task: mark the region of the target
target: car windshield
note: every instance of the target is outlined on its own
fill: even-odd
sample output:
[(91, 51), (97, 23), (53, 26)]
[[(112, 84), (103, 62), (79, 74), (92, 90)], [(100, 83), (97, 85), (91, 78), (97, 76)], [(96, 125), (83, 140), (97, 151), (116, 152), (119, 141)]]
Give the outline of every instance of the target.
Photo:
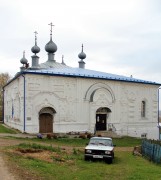
[(111, 146), (112, 146), (112, 140), (110, 139), (91, 139), (89, 143), (89, 144), (98, 145)]

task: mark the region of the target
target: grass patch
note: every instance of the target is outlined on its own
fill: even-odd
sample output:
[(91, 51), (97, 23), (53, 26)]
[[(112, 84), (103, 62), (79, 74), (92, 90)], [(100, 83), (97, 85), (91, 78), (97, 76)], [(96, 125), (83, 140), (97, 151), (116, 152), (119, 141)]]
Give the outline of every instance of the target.
[(14, 130), (6, 127), (2, 124), (0, 124), (0, 133), (5, 133), (14, 134), (18, 133)]
[(138, 138), (131, 137), (125, 136), (121, 138), (113, 138), (113, 142), (116, 146), (121, 147), (133, 147), (139, 145), (141, 145), (142, 139)]
[[(49, 144), (52, 144), (60, 146), (64, 146), (81, 147), (85, 147), (86, 145), (89, 141), (89, 139), (73, 138), (65, 138), (49, 139), (45, 138), (41, 139), (35, 138), (25, 138), (25, 141), (33, 142), (37, 143), (41, 142)], [(142, 139), (130, 137), (123, 137), (121, 138), (113, 138), (113, 142), (116, 146), (117, 147), (133, 147), (137, 145), (141, 145), (141, 143)], [(24, 138), (10, 137), (12, 136), (8, 137), (9, 138), (15, 139), (24, 140)]]
[[(112, 165), (110, 165), (103, 162), (88, 162), (84, 161), (83, 157), (83, 153), (78, 150), (77, 154), (74, 148), (70, 155), (64, 155), (60, 153), (60, 157), (56, 159), (51, 163), (47, 163), (47, 162), (36, 159), (28, 158), (22, 156), (16, 155), (9, 153), (10, 161), (17, 165), (21, 168), (21, 172), (27, 172), (30, 174), (39, 176), (39, 179), (58, 180), (65, 180), (63, 179), (69, 180), (73, 179), (82, 180), (90, 179), (96, 180), (94, 179), (100, 180), (104, 179), (121, 180), (132, 180), (136, 179), (143, 180), (147, 180), (160, 179), (160, 170), (161, 166), (152, 163), (146, 160), (141, 157), (134, 156), (129, 152), (115, 152), (115, 158)], [(71, 162), (65, 160), (70, 160), (74, 160)]]
[(52, 147), (52, 145), (47, 146), (45, 145), (38, 144), (34, 143), (30, 144), (32, 143), (21, 143), (16, 147), (26, 149), (31, 149), (44, 150), (53, 151), (51, 152), (56, 152), (60, 151), (60, 150), (59, 146), (58, 148)]

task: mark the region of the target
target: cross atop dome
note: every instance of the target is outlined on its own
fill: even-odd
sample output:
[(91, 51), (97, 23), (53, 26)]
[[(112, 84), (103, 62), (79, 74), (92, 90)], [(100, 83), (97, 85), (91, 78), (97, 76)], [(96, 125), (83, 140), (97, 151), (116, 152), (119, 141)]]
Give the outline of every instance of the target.
[(77, 63), (79, 63), (79, 68), (85, 68), (85, 62), (83, 61), (86, 57), (86, 55), (83, 51), (83, 43), (82, 46), (82, 52), (78, 54), (78, 56), (81, 60)]
[(38, 35), (37, 31), (33, 32), (35, 33), (35, 45), (37, 45), (37, 33)]
[(52, 38), (52, 27), (56, 25), (53, 25), (52, 21), (50, 24), (47, 24), (51, 26), (50, 35), (51, 40)]
[(38, 35), (37, 31), (34, 32), (35, 36), (35, 44), (31, 49), (31, 50), (35, 55), (40, 52), (40, 49), (37, 45), (37, 33)]
[(82, 53), (83, 51), (83, 43), (82, 45)]
[(50, 41), (45, 45), (45, 49), (47, 53), (48, 51), (48, 61), (54, 61), (55, 63), (54, 56), (56, 54), (54, 54), (57, 50), (57, 46), (56, 45), (52, 40), (52, 27), (54, 26), (53, 23), (49, 23), (51, 24), (47, 24), (51, 26), (50, 35)]
[(83, 51), (83, 43), (82, 46), (82, 52), (78, 54), (78, 57), (82, 60), (86, 58), (86, 55)]
[(61, 64), (66, 65), (64, 61), (64, 55), (62, 55), (62, 60)]

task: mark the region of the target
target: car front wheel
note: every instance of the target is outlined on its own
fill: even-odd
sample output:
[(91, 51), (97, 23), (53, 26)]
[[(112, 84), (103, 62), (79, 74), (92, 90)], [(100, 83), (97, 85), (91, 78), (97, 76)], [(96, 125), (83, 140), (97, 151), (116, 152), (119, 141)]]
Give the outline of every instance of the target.
[(89, 157), (84, 156), (84, 160), (87, 161), (91, 160), (89, 158)]
[(113, 163), (113, 159), (112, 158), (110, 159), (106, 159), (105, 162), (109, 164), (112, 164)]

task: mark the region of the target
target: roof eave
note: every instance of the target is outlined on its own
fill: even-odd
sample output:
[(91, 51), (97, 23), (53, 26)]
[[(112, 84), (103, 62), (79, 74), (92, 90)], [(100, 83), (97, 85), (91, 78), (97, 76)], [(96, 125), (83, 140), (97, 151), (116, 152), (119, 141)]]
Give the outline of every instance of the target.
[(58, 76), (72, 77), (79, 78), (83, 78), (98, 79), (105, 80), (116, 81), (123, 82), (134, 83), (145, 84), (154, 85), (161, 86), (161, 84), (160, 83), (152, 82), (148, 81), (150, 82), (139, 81), (135, 80), (131, 81), (132, 80), (126, 80), (114, 78), (97, 77), (93, 76), (81, 75), (76, 75), (68, 73), (69, 74), (63, 73), (53, 73), (47, 72), (49, 73), (39, 72), (34, 72), (24, 71), (19, 73), (18, 72), (17, 76), (16, 76), (10, 81), (4, 86), (6, 86), (18, 77), (22, 75), (23, 74), (28, 74), (43, 75)]

